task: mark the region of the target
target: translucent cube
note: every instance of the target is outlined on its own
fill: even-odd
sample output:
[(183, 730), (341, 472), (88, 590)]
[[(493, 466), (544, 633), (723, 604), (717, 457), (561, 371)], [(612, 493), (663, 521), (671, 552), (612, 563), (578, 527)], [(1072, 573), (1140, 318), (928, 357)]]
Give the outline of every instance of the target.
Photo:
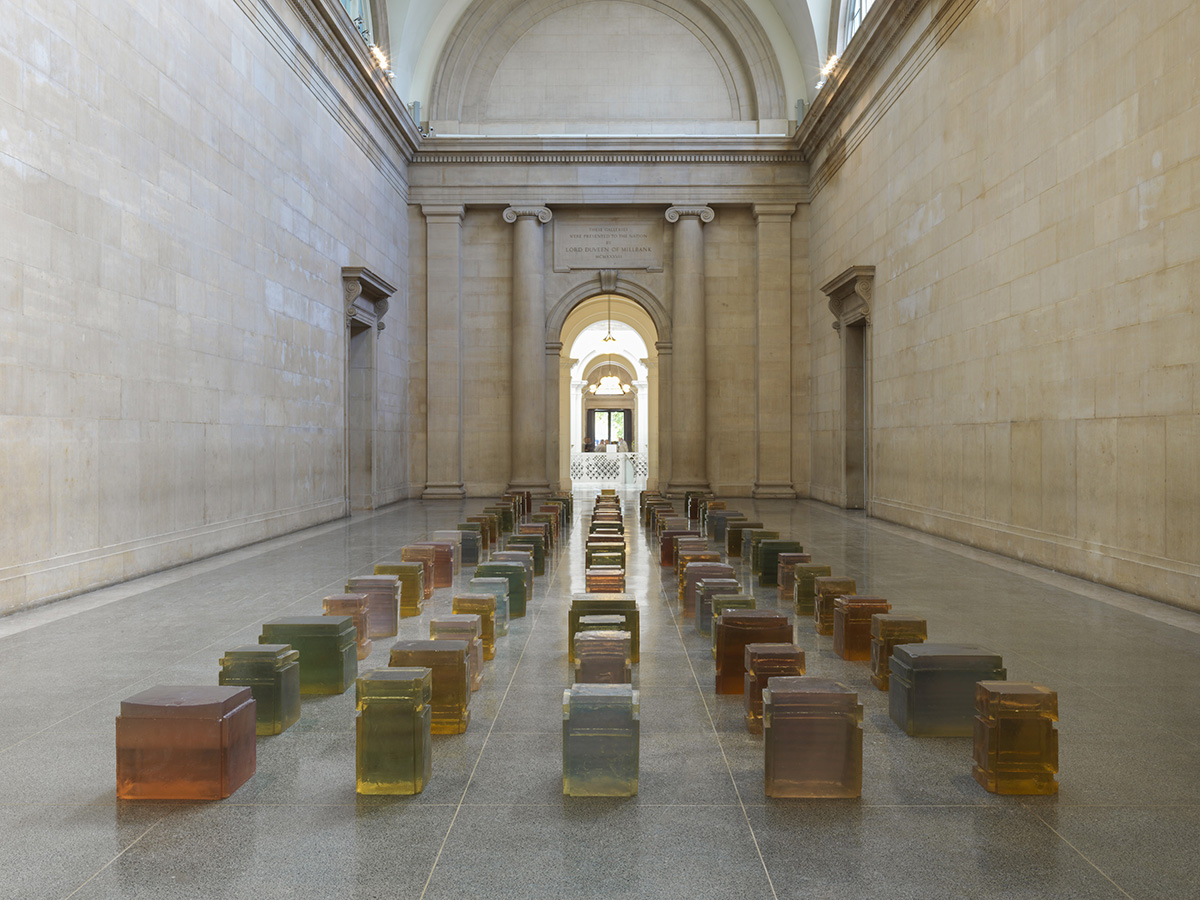
[(834, 602), (838, 596), (856, 595), (856, 581), (851, 578), (830, 576), (816, 577), (814, 583), (815, 596), (814, 601), (813, 619), (816, 632), (823, 635), (832, 635), (834, 626)]
[(468, 591), (473, 594), (484, 593), (492, 595), (495, 600), (495, 636), (499, 638), (508, 634), (509, 626), (509, 608), (508, 593), (510, 581), (507, 577), (477, 577), (468, 581)]
[(976, 684), (976, 716), (974, 722), (974, 764), (972, 773), (976, 780), (990, 792), (1012, 795), (1048, 795), (1058, 793), (1058, 734), (1053, 725), (1058, 719), (1057, 693), (1041, 685), (1023, 682), (981, 681)]
[(855, 595), (837, 597), (834, 602), (834, 625), (833, 640), (835, 653), (843, 659), (853, 661), (866, 661), (870, 659), (871, 645), (871, 621), (874, 614), (887, 614), (892, 607), (884, 598)]
[(362, 593), (335, 594), (322, 599), (323, 613), (328, 616), (350, 616), (353, 620), (356, 632), (356, 655), (359, 660), (365, 659), (371, 653), (372, 643), (369, 635), (370, 599), (369, 595)]
[(974, 732), (976, 684), (981, 681), (1004, 681), (1006, 676), (1001, 656), (975, 646), (923, 643), (895, 645), (890, 662), (889, 695), (889, 715), (909, 736), (971, 736)]
[(717, 635), (716, 624), (722, 613), (729, 610), (750, 609), (756, 609), (756, 599), (752, 594), (744, 593), (732, 593), (728, 594), (714, 594), (711, 601), (713, 609), (709, 629), (711, 636), (711, 652), (715, 661), (717, 654)]
[(263, 624), (258, 644), (288, 644), (299, 653), (299, 681), (301, 694), (341, 694), (354, 684), (357, 674), (356, 631), (352, 618), (348, 616), (297, 616), (280, 618)]
[(790, 620), (786, 615), (770, 610), (747, 609), (724, 611), (716, 622), (716, 666), (715, 693), (741, 695), (745, 687), (745, 646), (751, 643), (793, 643), (793, 628)]
[[(344, 589), (344, 596), (359, 594), (366, 596), (366, 629), (360, 633), (360, 640), (366, 638), (396, 636), (398, 629), (398, 619), (400, 588), (398, 578), (394, 575), (376, 574), (369, 576), (360, 576), (348, 579)], [(345, 614), (354, 614), (348, 610)]]
[(389, 661), (389, 668), (422, 667), (432, 669), (431, 729), (433, 734), (456, 734), (465, 732), (470, 722), (469, 645), (466, 641), (440, 639), (401, 641), (392, 646)]
[(889, 660), (896, 644), (923, 643), (927, 637), (926, 619), (915, 617), (889, 613), (873, 615), (871, 621), (871, 683), (881, 690), (888, 691), (890, 671)]
[(759, 734), (763, 732), (763, 691), (770, 677), (804, 676), (806, 669), (804, 651), (793, 643), (752, 643), (745, 646), (744, 707), (746, 728), (750, 733)]
[(482, 658), (489, 661), (495, 657), (496, 641), (496, 598), (494, 594), (481, 592), (457, 594), (452, 601), (452, 613), (456, 615), (472, 615), (478, 617), (480, 624), (480, 637)]
[(817, 577), (828, 576), (832, 574), (830, 566), (826, 566), (807, 564), (796, 564), (794, 571), (795, 581), (793, 595), (794, 611), (797, 617), (813, 618), (815, 609), (815, 581)]
[(813, 677), (780, 677), (769, 679), (763, 697), (764, 755), (764, 783), (766, 796), (778, 798), (860, 798), (862, 791), (862, 707), (857, 701), (857, 694), (839, 682)]
[(430, 599), (436, 586), (435, 575), (436, 550), (431, 546), (419, 545), (408, 545), (401, 548), (401, 561), (421, 563), (423, 569), (423, 578), (424, 600)]
[(640, 656), (640, 613), (635, 598), (630, 594), (614, 592), (606, 594), (574, 594), (568, 613), (568, 649), (569, 659), (573, 662), (577, 659), (575, 652), (575, 634), (586, 629), (582, 622), (583, 617), (598, 616), (620, 616), (624, 623), (620, 630), (629, 632), (631, 637), (631, 662), (638, 663)]
[(361, 794), (383, 794), (410, 795), (420, 793), (431, 778), (432, 766), (431, 730), (432, 670), (426, 667), (387, 667), (368, 672), (357, 680), (356, 753), (357, 792)]
[(476, 580), (490, 578), (504, 578), (508, 580), (507, 607), (507, 615), (505, 619), (505, 634), (507, 630), (507, 622), (509, 618), (525, 617), (528, 596), (526, 590), (526, 573), (524, 565), (514, 562), (489, 562), (476, 567), (475, 578), (471, 581), (472, 586)]
[(635, 796), (638, 788), (639, 728), (639, 693), (627, 684), (616, 685), (580, 683), (563, 692), (563, 793), (568, 796)]
[(711, 635), (713, 617), (712, 600), (713, 596), (741, 593), (741, 584), (736, 578), (701, 578), (695, 584), (695, 608), (694, 625), (696, 632), (707, 636)]
[(482, 617), (476, 614), (453, 614), (449, 616), (432, 617), (429, 622), (430, 640), (462, 640), (468, 643), (468, 652), (470, 684), (471, 691), (478, 691), (482, 685), (483, 679)]
[(261, 735), (279, 734), (297, 721), (300, 715), (299, 652), (285, 644), (249, 644), (227, 651), (220, 661), (219, 684), (249, 687), (256, 704), (256, 734)]
[(631, 636), (628, 631), (606, 629), (602, 630), (585, 630), (576, 634), (575, 649), (577, 660), (574, 666), (574, 679), (576, 683), (626, 684), (632, 682), (632, 671), (630, 655)]
[(374, 569), (376, 575), (391, 575), (397, 578), (397, 592), (399, 599), (399, 616), (404, 617), (419, 616), (423, 611), (423, 605), (426, 597), (425, 564), (419, 561), (396, 563), (381, 563), (376, 565)]

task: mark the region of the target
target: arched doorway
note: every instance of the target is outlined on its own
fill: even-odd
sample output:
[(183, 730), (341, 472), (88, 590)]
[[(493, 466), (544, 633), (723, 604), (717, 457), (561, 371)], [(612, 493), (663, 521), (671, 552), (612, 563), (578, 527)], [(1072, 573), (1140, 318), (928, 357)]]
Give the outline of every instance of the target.
[[(583, 301), (570, 310), (560, 329), (563, 356), (559, 380), (559, 481), (566, 489), (577, 482), (612, 481), (654, 488), (659, 482), (659, 405), (658, 330), (653, 319), (639, 303), (618, 293), (602, 293)], [(602, 440), (612, 442), (613, 451), (595, 445)], [(593, 444), (584, 449), (589, 437)]]

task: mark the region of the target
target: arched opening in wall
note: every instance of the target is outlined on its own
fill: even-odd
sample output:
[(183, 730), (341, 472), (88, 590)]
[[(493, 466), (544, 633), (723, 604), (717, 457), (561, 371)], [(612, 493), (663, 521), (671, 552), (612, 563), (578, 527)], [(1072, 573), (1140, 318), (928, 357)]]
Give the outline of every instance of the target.
[(568, 314), (561, 328), (562, 354), (559, 384), (560, 412), (559, 418), (560, 482), (567, 489), (595, 484), (603, 486), (652, 487), (658, 482), (658, 393), (657, 329), (649, 314), (636, 301), (618, 294), (599, 294), (580, 303)]

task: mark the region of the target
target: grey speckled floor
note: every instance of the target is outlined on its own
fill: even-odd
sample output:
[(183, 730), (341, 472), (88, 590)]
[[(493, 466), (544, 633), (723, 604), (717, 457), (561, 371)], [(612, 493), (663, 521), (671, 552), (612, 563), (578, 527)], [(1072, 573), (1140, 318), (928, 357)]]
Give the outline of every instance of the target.
[[(896, 610), (926, 616), (932, 640), (979, 643), (1003, 654), (1010, 679), (1037, 680), (1060, 692), (1061, 793), (1054, 798), (1001, 798), (985, 793), (970, 777), (970, 739), (909, 739), (887, 718), (885, 696), (870, 686), (866, 664), (842, 662), (805, 621), (796, 631), (811, 673), (836, 678), (858, 689), (864, 712), (864, 796), (856, 801), (768, 801), (763, 794), (761, 741), (743, 730), (740, 698), (713, 696), (709, 645), (675, 609), (673, 580), (660, 569), (641, 529), (632, 527), (629, 585), (643, 606), (642, 660), (635, 675), (642, 697), (641, 792), (631, 800), (566, 800), (561, 793), (561, 691), (569, 679), (563, 639), (570, 594), (583, 588), (581, 527), (538, 580), (527, 618), (515, 620), (472, 703), (472, 725), (464, 736), (435, 737), (433, 781), (414, 798), (358, 797), (355, 792), (353, 694), (304, 700), (301, 722), (282, 735), (258, 740), (258, 773), (230, 799), (217, 803), (130, 803), (114, 798), (114, 720), (121, 698), (156, 683), (214, 683), (223, 650), (255, 639), (262, 621), (284, 614), (317, 614), (322, 597), (434, 529), (450, 527), (485, 503), (405, 503), (0, 621), (0, 898), (474, 898), (953, 898), (1194, 898), (1200, 895), (1200, 701), (1200, 617), (809, 502), (731, 500), (733, 506), (800, 540), (815, 559), (857, 579), (860, 592), (887, 596)], [(419, 619), (403, 619), (400, 638), (426, 636), (428, 615), (448, 611), (452, 590), (441, 589)], [(385, 665), (391, 641), (383, 638), (360, 668)], [(774, 605), (774, 589), (754, 589), (764, 607)], [(579, 496), (577, 518), (589, 512), (590, 496)]]

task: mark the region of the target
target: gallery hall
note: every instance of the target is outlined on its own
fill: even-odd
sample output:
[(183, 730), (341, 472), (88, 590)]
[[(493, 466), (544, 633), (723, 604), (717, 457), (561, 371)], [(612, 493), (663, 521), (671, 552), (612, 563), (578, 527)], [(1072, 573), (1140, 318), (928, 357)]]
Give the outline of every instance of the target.
[[(1200, 703), (1200, 53), (1200, 3), (1179, 0), (10, 0), (0, 21), (0, 773), (0, 898), (805, 898), (814, 897), (1195, 898), (1200, 880)], [(845, 703), (847, 781), (806, 794), (783, 786), (800, 753), (786, 704), (816, 689)], [(960, 656), (997, 661), (952, 729), (923, 731), (904, 661)], [(403, 707), (414, 723), (411, 790), (381, 789), (365, 775), (374, 717)], [(1011, 777), (1005, 741), (1035, 726), (998, 724), (1038, 690), (1039, 776)], [(583, 718), (592, 695), (618, 701), (633, 764)], [(216, 758), (215, 795), (152, 787), (151, 756), (195, 779)], [(467, 685), (452, 728), (440, 661), (462, 644)], [(230, 673), (273, 652), (272, 693)], [(346, 664), (333, 688), (315, 683), (316, 647)], [(625, 670), (595, 678), (583, 660), (624, 647)], [(767, 679), (769, 654), (787, 646), (800, 665)], [(922, 629), (912, 643), (880, 643), (901, 619)], [(792, 635), (736, 642), (769, 619)], [(624, 787), (588, 794), (599, 768)]]

